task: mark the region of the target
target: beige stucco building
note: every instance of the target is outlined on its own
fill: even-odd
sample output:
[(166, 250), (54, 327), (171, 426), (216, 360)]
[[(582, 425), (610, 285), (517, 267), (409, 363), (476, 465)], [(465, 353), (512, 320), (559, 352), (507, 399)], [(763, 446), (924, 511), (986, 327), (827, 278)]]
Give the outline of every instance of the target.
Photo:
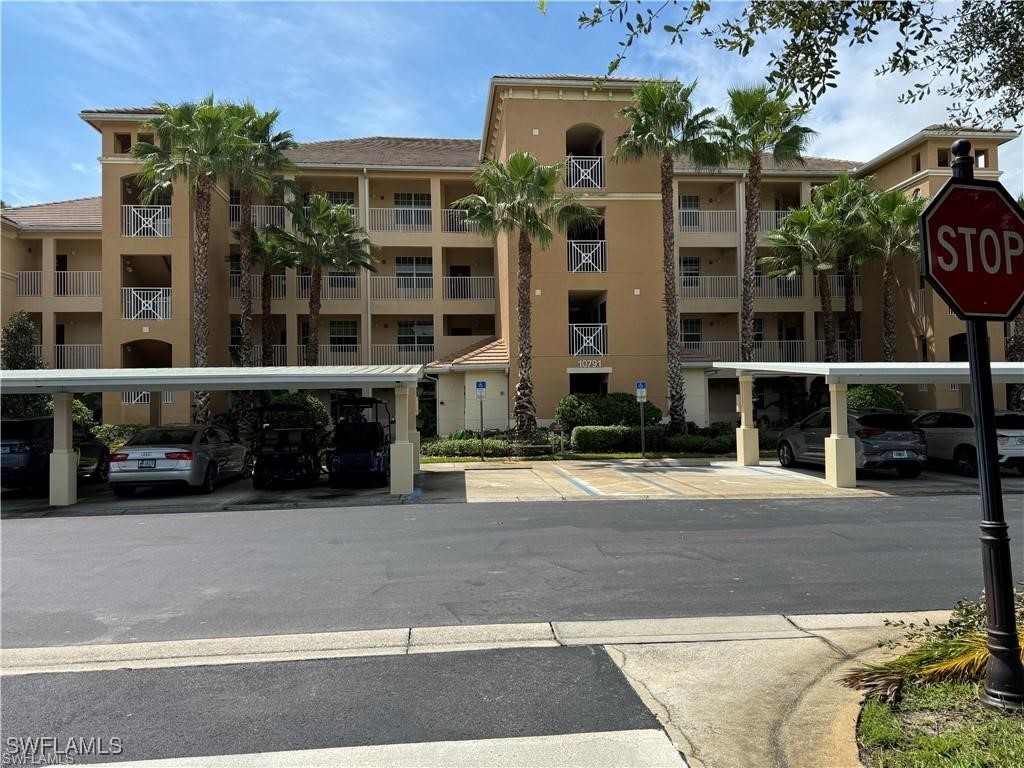
[[(590, 77), (495, 77), (490, 81), (482, 139), (365, 138), (307, 143), (290, 152), (300, 189), (352, 205), (374, 243), (378, 272), (325, 276), (320, 326), (322, 364), (426, 363), (441, 434), (479, 425), (476, 381), (487, 381), (484, 421), (489, 429), (507, 426), (516, 378), (515, 250), (506, 236), (493, 243), (477, 233), (450, 204), (473, 190), (473, 174), (482, 157), (503, 159), (516, 148), (530, 151), (546, 163), (566, 163), (565, 185), (604, 215), (599, 231), (560, 233), (546, 250), (535, 250), (533, 284), (534, 368), (538, 416), (550, 421), (559, 399), (569, 391), (632, 391), (635, 380), (647, 380), (650, 400), (666, 407), (659, 175), (656, 159), (616, 163), (611, 158), (616, 139), (628, 126), (617, 113), (630, 99), (635, 80), (610, 80), (597, 89)], [(103, 109), (80, 113), (100, 136), (101, 197), (3, 210), (2, 295), (4, 320), (15, 309), (28, 311), (40, 328), (42, 357), (52, 367), (156, 367), (189, 365), (192, 359), (190, 206), (187, 190), (179, 184), (161, 205), (141, 204), (130, 149), (144, 135), (148, 109)], [(713, 373), (710, 361), (739, 359), (739, 286), (745, 177), (741, 167), (697, 171), (680, 161), (673, 190), (689, 418), (697, 423), (735, 420), (737, 381)], [(950, 175), (948, 146), (956, 136), (972, 140), (979, 178), (999, 177), (998, 148), (1016, 133), (929, 127), (864, 163), (813, 157), (800, 166), (777, 168), (766, 158), (759, 231), (775, 229), (787, 210), (808, 201), (814, 188), (844, 172), (873, 177), (875, 185), (930, 197)], [(822, 323), (812, 275), (790, 279), (758, 277), (756, 305), (757, 354), (762, 360), (811, 361), (823, 359)], [(964, 326), (922, 281), (915, 262), (898, 265), (898, 356), (905, 361), (965, 360)], [(230, 178), (224, 178), (214, 193), (209, 272), (211, 365), (230, 365), (237, 334), (239, 276), (234, 259), (238, 213)], [(273, 325), (275, 364), (298, 364), (308, 328), (308, 276), (289, 269), (274, 277), (270, 317), (260, 317), (258, 291), (254, 299), (256, 341), (263, 322)], [(833, 276), (834, 309), (841, 311), (846, 289), (854, 290), (860, 334), (843, 342), (862, 360), (881, 359), (881, 270), (871, 266), (850, 286)], [(104, 394), (104, 421), (143, 422), (148, 418), (148, 393)], [(915, 385), (906, 395), (914, 407), (960, 406), (965, 393), (947, 386)], [(261, 200), (254, 208), (254, 223), (287, 225), (282, 200)], [(173, 393), (162, 407), (167, 421), (188, 420), (186, 393)], [(768, 420), (783, 416), (770, 382), (759, 399)], [(991, 324), (993, 360), (1003, 360), (1004, 328)]]

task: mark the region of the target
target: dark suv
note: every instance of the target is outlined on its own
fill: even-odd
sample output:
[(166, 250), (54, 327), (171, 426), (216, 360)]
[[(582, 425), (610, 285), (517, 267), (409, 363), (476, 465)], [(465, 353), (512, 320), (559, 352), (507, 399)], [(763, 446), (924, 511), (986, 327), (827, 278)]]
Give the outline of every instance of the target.
[[(51, 417), (28, 418), (4, 420), (0, 425), (0, 485), (12, 488), (21, 488), (39, 486), (48, 482), (50, 453), (53, 449), (53, 421)], [(73, 446), (79, 453), (77, 473), (79, 477), (105, 482), (109, 472), (109, 452), (106, 446), (80, 425), (73, 424)]]

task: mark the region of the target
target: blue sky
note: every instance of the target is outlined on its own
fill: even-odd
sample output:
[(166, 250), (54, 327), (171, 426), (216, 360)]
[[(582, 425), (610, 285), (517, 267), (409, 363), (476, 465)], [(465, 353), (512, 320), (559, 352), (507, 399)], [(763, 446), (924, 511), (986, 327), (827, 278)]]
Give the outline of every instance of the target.
[[(261, 108), (280, 107), (283, 123), (302, 141), (372, 135), (479, 137), (489, 76), (500, 73), (603, 73), (622, 30), (616, 25), (578, 31), (575, 18), (592, 4), (551, 2), (542, 16), (533, 2), (505, 3), (34, 3), (6, 1), (0, 4), (2, 31), (2, 172), (0, 194), (9, 204), (25, 204), (99, 194), (98, 135), (77, 117), (83, 108), (145, 105), (157, 100), (173, 102), (214, 92), (218, 98), (253, 99)], [(869, 76), (882, 51), (861, 51), (842, 56), (840, 87), (830, 92), (807, 121), (820, 133), (810, 150), (816, 155), (866, 160), (930, 123), (945, 121), (942, 103), (934, 99), (915, 106), (898, 105), (899, 81)], [(623, 75), (700, 78), (700, 100), (719, 105), (728, 87), (762, 79), (767, 50), (743, 59), (695, 37), (682, 46), (670, 46), (665, 35), (656, 35), (634, 51), (620, 70)], [(1021, 138), (1005, 146), (1000, 158), (1004, 184), (1016, 195), (1024, 186)]]

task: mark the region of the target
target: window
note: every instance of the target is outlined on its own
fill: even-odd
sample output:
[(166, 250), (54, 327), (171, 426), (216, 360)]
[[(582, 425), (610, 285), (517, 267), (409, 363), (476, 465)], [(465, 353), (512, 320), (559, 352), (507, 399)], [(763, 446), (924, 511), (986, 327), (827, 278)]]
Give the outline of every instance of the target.
[(417, 193), (395, 192), (394, 197), (395, 216), (396, 224), (403, 227), (430, 227), (430, 214), (431, 198), (429, 193)]
[(300, 323), (300, 345), (304, 347), (308, 344), (310, 333), (310, 324), (308, 320), (302, 320)]
[(153, 144), (154, 140), (153, 134), (145, 133), (139, 133), (138, 136), (138, 142), (141, 143)]
[(699, 195), (680, 195), (679, 199), (680, 217), (680, 227), (695, 227), (699, 226), (700, 219), (699, 208)]
[(946, 148), (940, 148), (937, 153), (938, 163), (938, 167), (950, 167), (950, 150)]
[(939, 426), (943, 414), (936, 412), (923, 415), (914, 421), (916, 427), (923, 428), (933, 428)]
[(432, 257), (396, 257), (395, 264), (397, 282), (398, 288), (430, 288), (432, 278)]
[(911, 173), (917, 173), (921, 171), (921, 157), (920, 153), (915, 153), (911, 158)]
[(397, 344), (402, 345), (433, 345), (434, 341), (433, 320), (400, 320), (397, 324)]
[(115, 133), (114, 136), (114, 152), (120, 154), (126, 154), (130, 152), (132, 144), (131, 134)]
[(821, 429), (830, 426), (830, 413), (827, 409), (811, 415), (801, 424), (801, 429)]
[(329, 324), (329, 343), (332, 345), (349, 345), (354, 346), (358, 344), (358, 337), (357, 322), (353, 320), (331, 320)]
[(355, 193), (350, 191), (328, 191), (325, 195), (331, 204), (333, 205), (346, 204), (344, 205), (354, 206), (355, 202)]
[(759, 347), (763, 346), (764, 338), (764, 322), (763, 318), (753, 318), (753, 343)]
[(229, 205), (240, 205), (240, 190), (236, 188), (231, 188), (229, 192)]
[(978, 149), (975, 153), (976, 166), (979, 168), (988, 168), (989, 164), (988, 149)]
[(700, 257), (687, 256), (680, 259), (680, 272), (682, 280), (682, 285), (686, 287), (696, 287), (699, 285), (700, 267)]
[(684, 318), (682, 321), (682, 341), (683, 345), (693, 348), (699, 345), (702, 340), (702, 321), (698, 318)]
[(396, 192), (394, 195), (394, 203), (395, 207), (428, 208), (431, 206), (431, 197), (429, 193), (414, 193)]
[(239, 318), (232, 318), (230, 322), (230, 332), (229, 345), (232, 347), (237, 347), (241, 345), (241, 323)]
[(240, 261), (240, 254), (233, 253), (229, 255), (229, 271), (233, 274), (237, 274), (241, 272)]

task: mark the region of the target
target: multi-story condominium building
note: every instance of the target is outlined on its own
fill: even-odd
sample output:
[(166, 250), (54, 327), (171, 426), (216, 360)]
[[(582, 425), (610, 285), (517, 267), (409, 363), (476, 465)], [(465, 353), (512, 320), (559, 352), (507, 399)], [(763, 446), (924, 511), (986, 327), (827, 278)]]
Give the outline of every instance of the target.
[[(515, 149), (529, 150), (546, 163), (565, 163), (565, 186), (604, 215), (598, 231), (569, 231), (533, 256), (534, 369), (538, 417), (551, 421), (558, 401), (567, 392), (631, 391), (635, 380), (647, 380), (650, 400), (666, 407), (659, 161), (612, 161), (616, 138), (628, 127), (618, 112), (630, 99), (635, 80), (610, 80), (595, 89), (592, 77), (499, 77), (490, 80), (482, 139), (364, 138), (307, 143), (290, 152), (300, 190), (351, 205), (374, 243), (377, 273), (331, 273), (324, 277), (319, 356), (321, 364), (424, 364), (433, 388), (440, 434), (478, 423), (474, 381), (488, 380), (487, 426), (507, 426), (516, 377), (516, 249), (507, 236), (492, 242), (481, 237), (451, 203), (474, 190), (473, 175), (482, 158), (504, 159)], [(40, 328), (43, 360), (55, 367), (188, 366), (192, 359), (190, 201), (182, 183), (160, 205), (141, 202), (131, 146), (143, 138), (150, 109), (86, 109), (80, 116), (100, 134), (101, 197), (3, 210), (3, 301), (5, 318), (15, 308), (28, 311)], [(711, 360), (739, 360), (739, 302), (745, 191), (744, 168), (699, 169), (679, 161), (673, 191), (679, 271), (680, 318), (686, 369), (689, 418), (699, 423), (735, 419), (736, 381), (710, 369)], [(864, 163), (810, 156), (803, 165), (777, 167), (766, 157), (761, 196), (760, 233), (776, 229), (788, 210), (809, 201), (815, 187), (847, 172), (916, 196), (931, 196), (950, 174), (949, 144), (957, 136), (972, 140), (978, 178), (999, 177), (998, 148), (1017, 133), (931, 126)], [(756, 356), (767, 361), (823, 361), (822, 319), (811, 273), (789, 279), (757, 276), (755, 310)], [(909, 362), (967, 359), (963, 325), (921, 279), (915, 262), (898, 264), (898, 358)], [(227, 177), (214, 194), (209, 272), (211, 365), (231, 365), (237, 338), (239, 280), (236, 257), (237, 198)], [(297, 366), (308, 331), (308, 276), (300, 268), (273, 275), (271, 317), (259, 316), (260, 277), (254, 276), (255, 340), (263, 322), (273, 326), (274, 364)], [(859, 332), (840, 340), (840, 360), (851, 345), (856, 360), (881, 360), (881, 269), (870, 265), (848, 286), (840, 275), (830, 278), (837, 313), (853, 291)], [(145, 421), (149, 393), (104, 394), (105, 421)], [(908, 402), (917, 407), (960, 406), (965, 393), (948, 386), (916, 385), (906, 391)], [(288, 225), (282, 200), (267, 199), (254, 206), (253, 223)], [(187, 393), (165, 394), (164, 419), (188, 420)], [(1004, 328), (992, 324), (992, 359), (1004, 360)], [(760, 404), (771, 415), (773, 381), (766, 378)]]

